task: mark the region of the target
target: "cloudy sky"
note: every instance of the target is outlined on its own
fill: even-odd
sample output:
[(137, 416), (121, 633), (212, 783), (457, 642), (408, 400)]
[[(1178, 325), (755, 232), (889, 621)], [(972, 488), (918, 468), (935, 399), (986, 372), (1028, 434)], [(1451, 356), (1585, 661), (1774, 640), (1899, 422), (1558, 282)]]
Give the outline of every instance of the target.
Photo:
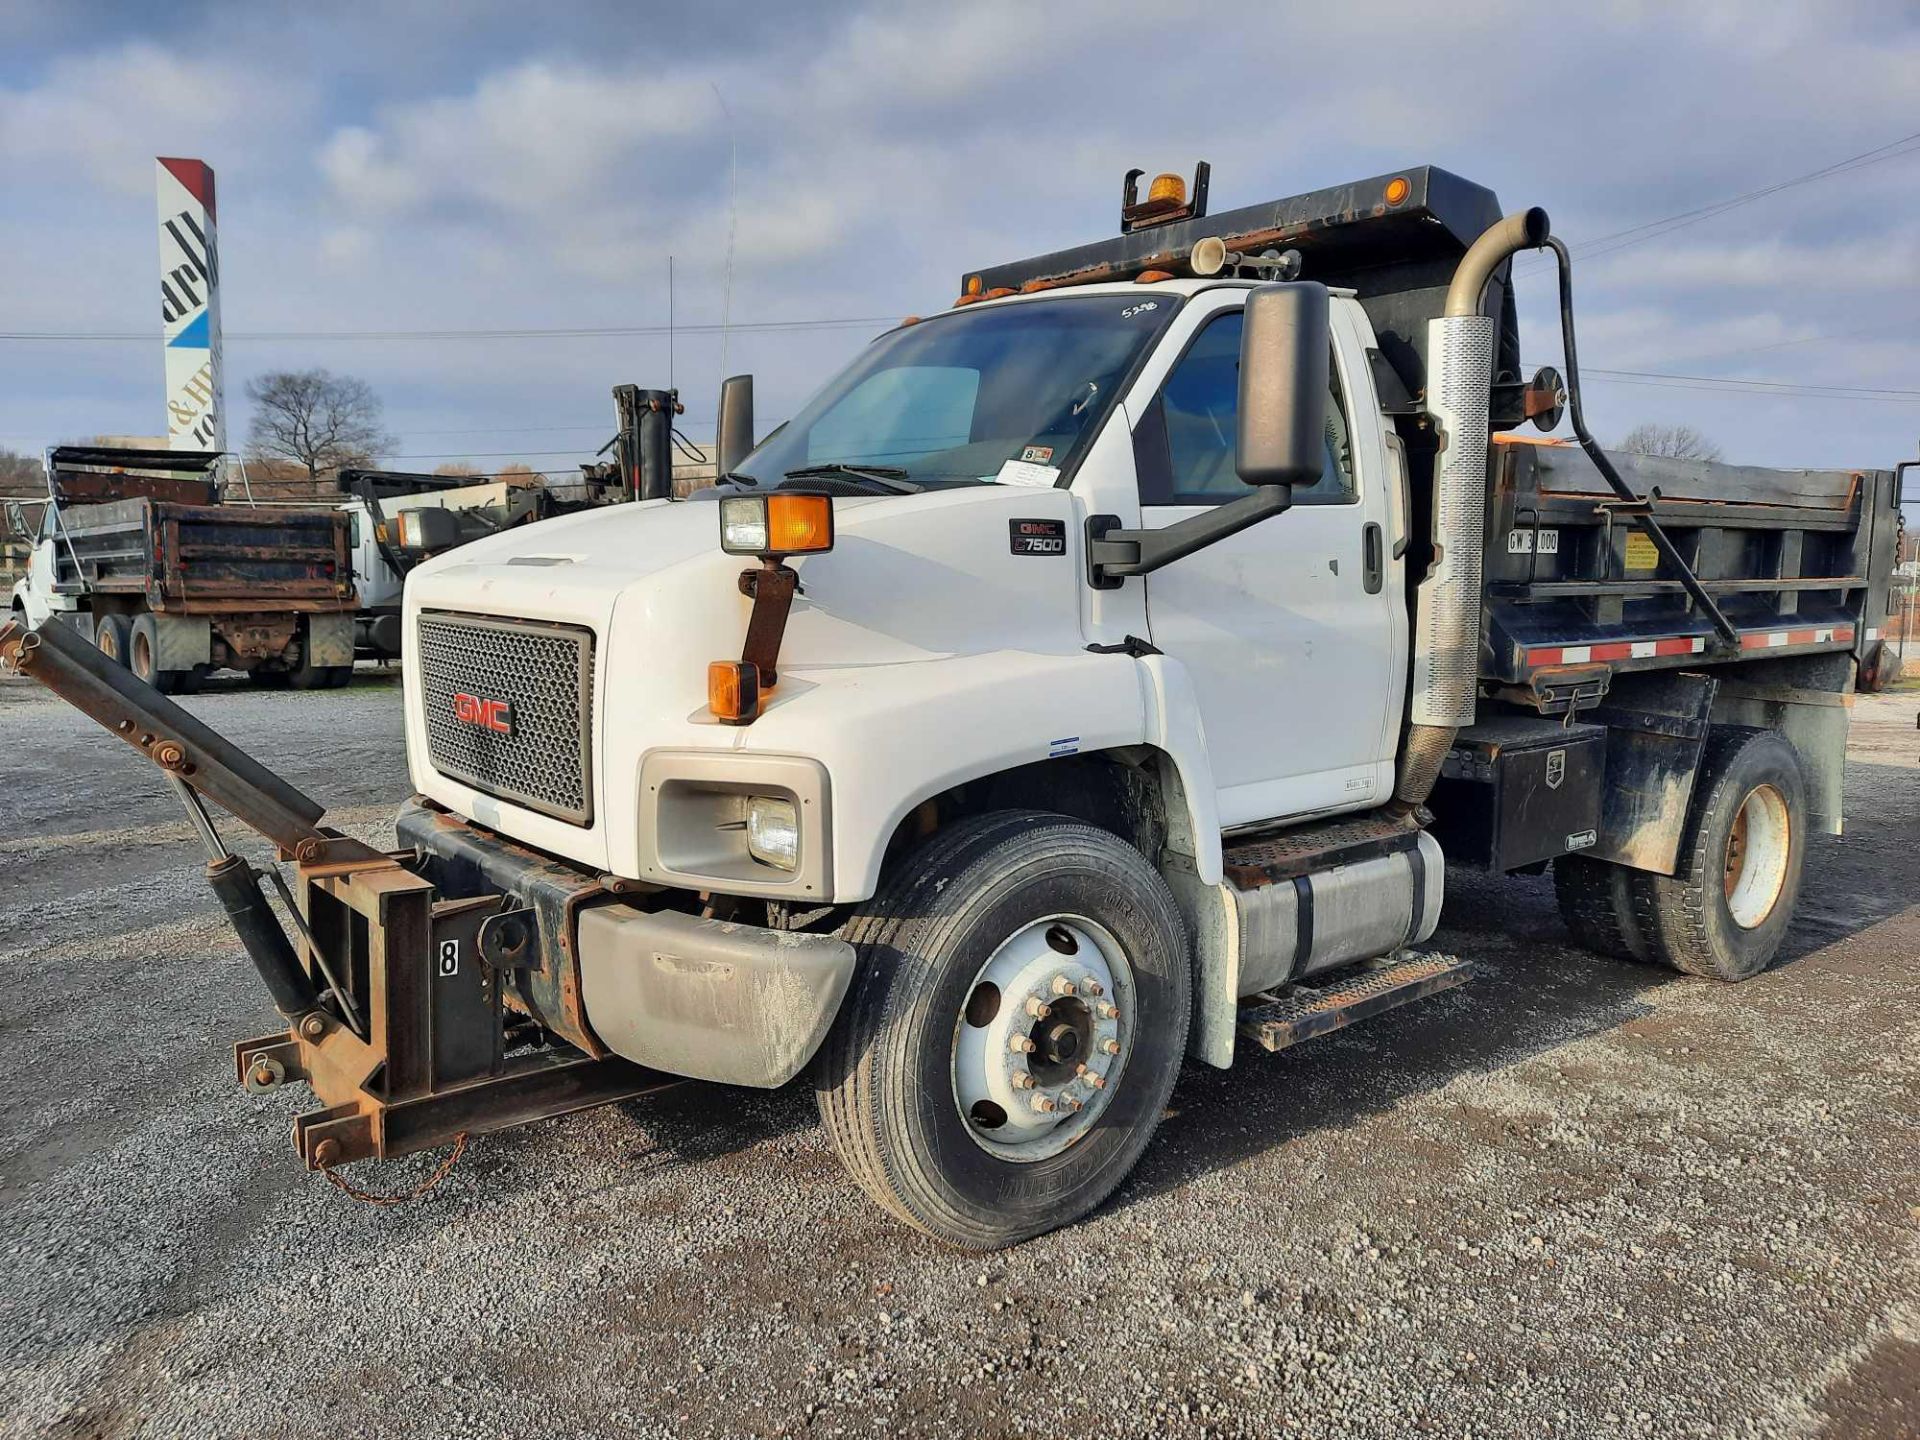
[[(367, 378), (385, 399), (398, 468), (458, 459), (564, 469), (608, 434), (614, 383), (666, 383), (669, 257), (679, 326), (671, 361), (693, 435), (711, 434), (729, 228), (729, 154), (736, 156), (737, 222), (725, 370), (757, 373), (762, 421), (780, 418), (890, 318), (946, 306), (964, 269), (1113, 233), (1122, 171), (1213, 167), (1216, 210), (1426, 162), (1492, 185), (1508, 207), (1543, 204), (1576, 251), (1584, 363), (1626, 374), (1591, 382), (1589, 416), (1605, 438), (1644, 420), (1690, 421), (1739, 461), (1879, 467), (1915, 453), (1920, 429), (1920, 9), (1910, 0), (1548, 4), (1469, 0), (1229, 7), (1204, 26), (1170, 23), (1164, 2), (842, 4), (309, 4), (8, 0), (0, 9), (0, 246), (6, 257), (4, 333), (0, 343), (0, 445), (30, 451), (59, 438), (162, 428), (153, 156), (204, 157), (218, 173), (230, 440), (245, 435), (244, 382), (266, 369), (320, 365)], [(1547, 270), (1522, 271), (1529, 366), (1558, 361)], [(1837, 172), (1686, 223), (1637, 229), (1860, 157)], [(485, 337), (449, 331), (629, 331)]]

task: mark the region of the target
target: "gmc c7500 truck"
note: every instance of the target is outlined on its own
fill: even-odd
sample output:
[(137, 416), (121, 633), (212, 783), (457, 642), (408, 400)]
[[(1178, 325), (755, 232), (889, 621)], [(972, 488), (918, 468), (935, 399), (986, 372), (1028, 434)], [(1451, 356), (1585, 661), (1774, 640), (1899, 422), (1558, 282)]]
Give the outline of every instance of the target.
[[(236, 1047), (236, 1075), (256, 1090), (304, 1078), (325, 1102), (294, 1127), (304, 1162), (328, 1170), (688, 1080), (773, 1088), (809, 1072), (827, 1129), (857, 1182), (893, 1214), (959, 1247), (1001, 1247), (1083, 1216), (1114, 1189), (1147, 1147), (1184, 1059), (1228, 1067), (1239, 1040), (1275, 1049), (1458, 982), (1472, 960), (1426, 952), (1452, 871), (1552, 874), (1568, 926), (1590, 948), (1732, 982), (1767, 966), (1795, 907), (1807, 844), (1840, 826), (1842, 760), (1856, 666), (1884, 618), (1897, 516), (1888, 472), (1784, 472), (1606, 455), (1581, 417), (1568, 259), (1539, 209), (1504, 216), (1491, 191), (1435, 168), (1419, 168), (1209, 216), (1204, 175), (1126, 184), (1119, 237), (963, 275), (954, 308), (880, 335), (784, 427), (753, 448), (750, 381), (723, 387), (720, 485), (689, 501), (651, 500), (500, 533), (419, 566), (405, 586), (405, 730), (414, 790), (389, 853), (323, 828), (320, 808), (179, 711), (54, 635), (13, 635), (0, 650), (146, 750), (203, 820), (205, 796), (261, 829), (298, 868), (298, 949), (261, 900), (256, 871), (203, 826), (213, 879), (287, 1026)], [(1558, 263), (1565, 371), (1521, 376), (1509, 260), (1541, 247)], [(1567, 410), (1574, 441), (1523, 435)]]

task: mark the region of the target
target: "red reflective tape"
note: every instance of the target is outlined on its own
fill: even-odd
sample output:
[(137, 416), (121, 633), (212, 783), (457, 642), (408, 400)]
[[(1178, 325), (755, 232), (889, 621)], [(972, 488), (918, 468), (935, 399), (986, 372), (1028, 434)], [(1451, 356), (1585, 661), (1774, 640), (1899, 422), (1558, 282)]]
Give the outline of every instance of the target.
[(1557, 649), (1538, 649), (1530, 650), (1525, 653), (1525, 663), (1530, 666), (1545, 666), (1556, 665), (1561, 662), (1562, 650)]

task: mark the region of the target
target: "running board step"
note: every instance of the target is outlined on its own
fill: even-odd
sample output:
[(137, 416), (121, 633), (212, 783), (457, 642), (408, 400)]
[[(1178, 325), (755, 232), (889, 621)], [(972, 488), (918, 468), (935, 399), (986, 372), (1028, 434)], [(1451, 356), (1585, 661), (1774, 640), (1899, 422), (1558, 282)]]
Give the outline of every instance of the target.
[(1238, 1031), (1272, 1053), (1363, 1019), (1456, 986), (1471, 978), (1471, 964), (1452, 956), (1408, 951), (1400, 961), (1374, 970), (1348, 971), (1322, 986), (1295, 985), (1280, 994), (1251, 997), (1256, 1003), (1240, 1012)]

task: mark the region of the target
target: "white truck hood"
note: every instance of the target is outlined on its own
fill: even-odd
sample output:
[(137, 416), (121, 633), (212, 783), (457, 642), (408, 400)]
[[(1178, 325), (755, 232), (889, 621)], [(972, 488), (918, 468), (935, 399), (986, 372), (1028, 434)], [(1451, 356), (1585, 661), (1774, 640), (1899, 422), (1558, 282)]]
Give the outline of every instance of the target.
[[(752, 602), (739, 591), (739, 574), (757, 563), (719, 550), (717, 506), (712, 501), (648, 502), (577, 514), (472, 543), (415, 570), (407, 584), (407, 729), (414, 787), (455, 812), (539, 848), (624, 875), (637, 867), (636, 788), (640, 758), (657, 747), (814, 753), (813, 732), (844, 730), (886, 703), (882, 688), (905, 669), (1018, 652), (1009, 670), (1028, 682), (1039, 658), (1082, 652), (1077, 576), (1080, 563), (1072, 495), (1063, 490), (983, 485), (904, 496), (835, 498), (835, 550), (792, 562), (802, 578), (781, 650), (780, 680), (763, 719), (749, 727), (720, 726), (705, 709), (708, 662), (739, 658)], [(414, 626), (422, 610), (583, 625), (594, 633), (592, 822), (582, 827), (521, 808), (438, 773), (430, 762)], [(1014, 525), (1050, 521), (1067, 540), (1059, 554), (1023, 554), (1011, 543)], [(976, 689), (982, 669), (965, 667)]]

